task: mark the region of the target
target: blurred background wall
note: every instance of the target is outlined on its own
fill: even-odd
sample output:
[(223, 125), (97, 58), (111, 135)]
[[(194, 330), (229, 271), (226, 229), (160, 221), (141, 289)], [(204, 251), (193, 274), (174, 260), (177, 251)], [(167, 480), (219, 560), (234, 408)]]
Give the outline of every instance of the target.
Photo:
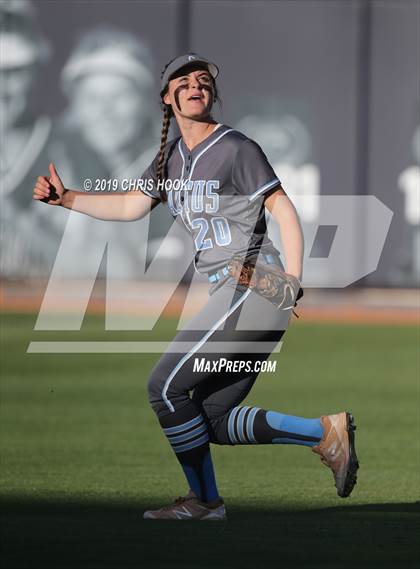
[[(81, 189), (84, 179), (140, 177), (158, 150), (161, 122), (157, 82), (164, 63), (188, 49), (214, 59), (222, 67), (218, 81), (224, 106), (213, 113), (216, 119), (244, 132), (261, 145), (290, 195), (298, 196), (303, 223), (316, 223), (320, 208), (319, 195), (376, 195), (394, 214), (377, 270), (358, 282), (364, 286), (413, 287), (420, 284), (420, 238), (419, 3), (415, 0), (175, 1), (52, 1), (0, 0), (1, 277), (6, 280), (49, 276), (70, 212), (31, 201), (32, 191), (37, 175), (48, 175), (48, 162), (53, 160), (66, 187)], [(68, 276), (84, 277), (98, 253), (94, 246), (112, 240), (119, 249), (115, 277), (134, 279), (144, 252), (137, 246), (137, 224), (97, 223), (77, 213), (71, 228), (74, 254), (69, 257)], [(148, 254), (151, 258), (172, 222), (165, 208), (159, 207), (153, 213)], [(170, 279), (172, 268), (183, 251), (184, 238), (181, 234), (167, 246), (167, 262), (162, 264), (162, 280)], [(349, 249), (349, 263), (360, 263), (364, 248), (359, 225), (354, 228), (356, 246)], [(362, 232), (364, 240), (371, 240), (374, 220), (365, 217)]]

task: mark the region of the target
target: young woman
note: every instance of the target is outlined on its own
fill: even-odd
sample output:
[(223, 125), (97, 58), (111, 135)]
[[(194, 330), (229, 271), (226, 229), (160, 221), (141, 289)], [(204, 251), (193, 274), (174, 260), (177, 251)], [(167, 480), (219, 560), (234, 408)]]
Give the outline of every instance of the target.
[[(65, 189), (53, 165), (49, 165), (50, 177), (39, 176), (32, 197), (104, 220), (133, 220), (141, 218), (161, 202), (167, 205), (175, 219), (183, 224), (195, 243), (195, 270), (208, 275), (210, 286), (208, 303), (178, 334), (154, 367), (148, 385), (149, 400), (185, 474), (189, 487), (187, 495), (160, 509), (143, 513), (145, 519), (176, 519), (223, 520), (226, 516), (224, 503), (218, 492), (210, 451), (210, 444), (294, 444), (310, 447), (332, 471), (339, 497), (349, 496), (355, 484), (358, 465), (354, 444), (354, 425), (352, 415), (346, 412), (308, 419), (241, 405), (254, 383), (262, 364), (275, 348), (284, 333), (295, 302), (303, 294), (300, 285), (302, 271), (303, 239), (296, 211), (258, 144), (227, 125), (216, 123), (211, 114), (212, 105), (219, 99), (216, 82), (219, 67), (203, 57), (190, 53), (176, 58), (166, 65), (161, 76), (161, 102), (164, 114), (160, 151), (142, 177), (145, 182), (140, 191), (98, 196)], [(265, 208), (279, 224), (286, 259), (283, 304), (275, 306), (273, 302), (255, 282), (272, 284), (271, 275), (284, 269), (278, 252), (266, 235)], [(167, 136), (172, 116), (176, 119), (182, 136), (167, 142)], [(181, 354), (177, 348), (181, 343), (188, 347)], [(221, 356), (227, 365), (219, 366)], [(172, 184), (176, 179), (185, 183)]]

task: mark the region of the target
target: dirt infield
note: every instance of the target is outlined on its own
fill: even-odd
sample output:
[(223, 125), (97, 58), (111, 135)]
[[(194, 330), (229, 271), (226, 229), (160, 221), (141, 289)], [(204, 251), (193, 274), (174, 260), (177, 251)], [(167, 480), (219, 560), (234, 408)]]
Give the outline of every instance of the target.
[[(347, 289), (305, 289), (305, 295), (296, 310), (302, 321), (378, 324), (419, 324), (420, 320), (419, 304), (420, 292), (412, 289), (381, 289), (349, 288)], [(0, 309), (4, 312), (38, 313), (41, 309), (56, 313), (64, 313), (85, 311), (89, 314), (104, 314), (106, 305), (106, 291), (104, 282), (98, 280), (92, 289), (85, 281), (68, 281), (52, 294), (47, 288), (47, 281), (38, 280), (29, 282), (0, 282)], [(108, 292), (107, 310), (124, 315), (155, 314), (163, 311), (166, 316), (179, 316), (184, 309), (184, 316), (191, 317), (205, 304), (209, 289), (205, 283), (195, 285), (186, 298), (186, 288), (178, 287), (173, 294), (174, 285), (166, 283), (154, 283), (120, 282), (117, 291)]]

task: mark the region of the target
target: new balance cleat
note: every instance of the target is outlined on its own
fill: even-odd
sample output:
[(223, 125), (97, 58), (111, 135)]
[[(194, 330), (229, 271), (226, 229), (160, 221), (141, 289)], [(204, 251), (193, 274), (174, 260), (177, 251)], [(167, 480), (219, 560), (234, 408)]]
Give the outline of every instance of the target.
[(151, 510), (144, 512), (143, 519), (162, 520), (198, 520), (221, 521), (226, 519), (226, 513), (224, 503), (221, 498), (210, 503), (201, 502), (191, 490), (187, 496), (178, 498), (171, 504), (156, 510)]
[(354, 432), (356, 428), (353, 417), (349, 412), (342, 412), (334, 415), (321, 416), (321, 421), (324, 431), (323, 437), (318, 445), (313, 447), (312, 451), (320, 455), (321, 461), (332, 470), (338, 495), (344, 498), (350, 495), (357, 481), (357, 472), (359, 465), (355, 449)]

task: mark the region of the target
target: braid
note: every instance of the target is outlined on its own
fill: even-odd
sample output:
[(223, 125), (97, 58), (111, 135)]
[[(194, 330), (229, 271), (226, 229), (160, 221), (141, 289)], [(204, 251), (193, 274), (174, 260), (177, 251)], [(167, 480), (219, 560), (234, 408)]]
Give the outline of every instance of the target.
[[(161, 182), (166, 180), (166, 162), (167, 158), (164, 151), (167, 141), (171, 118), (175, 116), (171, 105), (166, 105), (163, 101), (164, 96), (168, 89), (168, 85), (161, 93), (161, 107), (163, 111), (163, 120), (162, 125), (160, 146), (157, 164), (157, 179)], [(222, 107), (221, 99), (218, 90), (215, 79), (211, 76), (214, 92), (214, 102), (218, 102), (220, 107)], [(163, 202), (167, 202), (167, 196), (165, 188), (163, 187), (159, 191)], [(176, 58), (174, 58), (167, 63), (161, 73), (161, 78), (162, 78), (166, 69)]]
[[(164, 150), (166, 145), (170, 124), (170, 121), (173, 115), (172, 108), (167, 105), (163, 105), (163, 120), (161, 134), (161, 138), (160, 147), (157, 165), (157, 175), (158, 181), (163, 181), (165, 178), (165, 154)], [(163, 187), (160, 191), (162, 201), (167, 201), (167, 197), (166, 192)]]

